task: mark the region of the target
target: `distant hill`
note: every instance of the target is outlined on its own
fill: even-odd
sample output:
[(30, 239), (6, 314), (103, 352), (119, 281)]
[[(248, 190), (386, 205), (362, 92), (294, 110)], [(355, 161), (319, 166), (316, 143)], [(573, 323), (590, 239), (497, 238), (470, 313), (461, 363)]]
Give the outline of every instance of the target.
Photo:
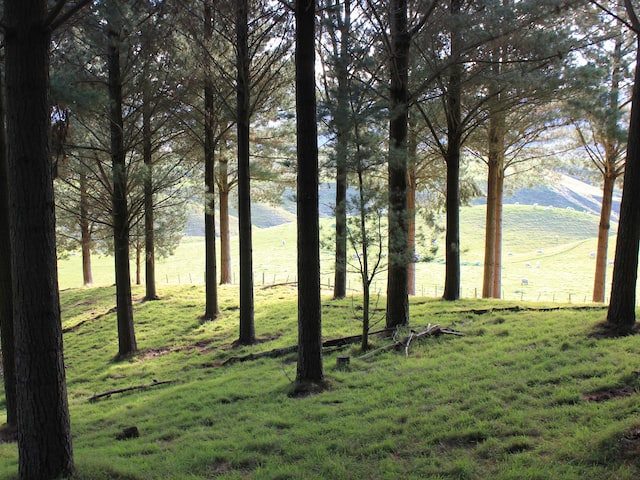
[[(257, 203), (252, 205), (252, 222), (255, 228), (267, 228), (295, 221), (295, 215), (282, 208), (264, 204)], [(195, 208), (193, 212), (188, 217), (184, 232), (185, 236), (204, 236), (204, 215), (201, 209)], [(238, 229), (237, 211), (234, 209), (230, 209), (230, 230), (232, 235), (237, 235)], [(219, 236), (219, 213), (216, 211), (216, 231)]]
[[(508, 205), (535, 205), (541, 208), (564, 209), (574, 210), (599, 216), (602, 197), (601, 189), (588, 184), (568, 175), (560, 174), (558, 180), (542, 186), (517, 190), (511, 194), (505, 194), (504, 203)], [(289, 189), (283, 194), (281, 207), (257, 203), (252, 205), (252, 221), (255, 228), (267, 228), (295, 221), (296, 204), (294, 191)], [(319, 209), (321, 218), (328, 218), (334, 216), (335, 194), (335, 183), (324, 182), (319, 185)], [(185, 236), (204, 236), (204, 225), (203, 214), (197, 207), (189, 217), (185, 229)], [(614, 195), (612, 219), (617, 222), (620, 203), (620, 191), (615, 191)], [(237, 223), (236, 210), (232, 209), (230, 225), (232, 235), (237, 234)], [(486, 205), (486, 197), (481, 197), (473, 200), (472, 205)], [(219, 233), (219, 224), (216, 229)]]
[[(568, 175), (560, 174), (558, 180), (538, 187), (520, 189), (510, 194), (506, 194), (504, 198), (504, 204), (537, 205), (543, 207), (566, 208), (593, 214), (599, 215), (602, 199), (602, 192), (600, 188), (586, 183)], [(621, 196), (620, 190), (614, 192), (612, 215), (614, 222), (618, 219)], [(486, 198), (482, 197), (474, 200), (473, 204), (482, 205), (486, 203)]]

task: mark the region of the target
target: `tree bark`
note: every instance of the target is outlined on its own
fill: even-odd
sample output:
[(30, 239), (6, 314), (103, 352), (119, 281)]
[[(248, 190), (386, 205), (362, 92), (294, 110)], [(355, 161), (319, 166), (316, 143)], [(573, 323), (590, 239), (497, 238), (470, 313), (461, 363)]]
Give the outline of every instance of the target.
[(238, 210), (239, 232), (240, 286), (240, 324), (239, 343), (246, 345), (255, 343), (253, 278), (252, 255), (252, 233), (250, 179), (250, 111), (249, 107), (250, 95), (248, 32), (248, 0), (236, 0), (237, 74), (237, 133), (238, 143), (237, 147), (238, 163)]
[(386, 326), (390, 328), (409, 324), (408, 281), (408, 265), (409, 261), (408, 240), (407, 177), (407, 150), (408, 116), (407, 100), (408, 92), (408, 68), (410, 37), (408, 29), (408, 6), (406, 0), (393, 0), (390, 5), (391, 61), (389, 145), (388, 174), (389, 197), (388, 230), (388, 268)]
[(323, 382), (321, 313), (320, 290), (319, 227), (318, 160), (315, 71), (315, 20), (316, 4), (315, 0), (295, 0), (296, 34), (295, 62), (296, 78), (297, 163), (298, 167), (297, 190), (297, 230), (298, 308), (298, 356), (296, 382), (302, 384)]
[(622, 38), (618, 37), (615, 41), (614, 52), (612, 56), (611, 83), (608, 100), (608, 114), (606, 119), (605, 136), (605, 158), (602, 166), (603, 180), (603, 194), (601, 207), (596, 255), (596, 265), (594, 277), (593, 302), (604, 302), (605, 295), (607, 256), (613, 193), (616, 180), (619, 174), (618, 166), (619, 156), (617, 145), (618, 122), (620, 109), (619, 103), (620, 92), (619, 87), (622, 75), (625, 67), (622, 63)]
[(151, 114), (151, 95), (149, 83), (146, 77), (143, 81), (143, 104), (142, 108), (143, 118), (143, 159), (145, 167), (144, 184), (144, 225), (145, 247), (145, 300), (158, 300), (156, 285), (155, 260), (154, 206), (153, 197), (153, 168)]
[(638, 35), (636, 48), (637, 54), (635, 76), (633, 88), (631, 112), (627, 148), (627, 156), (625, 170), (615, 255), (611, 295), (607, 317), (607, 322), (622, 333), (629, 332), (635, 324), (636, 294), (636, 287), (638, 267), (638, 249), (640, 241), (640, 180), (640, 37)]
[(504, 165), (498, 171), (496, 191), (496, 216), (495, 239), (494, 269), (493, 280), (493, 298), (501, 298), (501, 280), (502, 268), (501, 270), (502, 252), (503, 224), (503, 203), (504, 181)]
[(119, 6), (112, 4), (109, 8), (107, 23), (108, 44), (107, 62), (108, 74), (109, 104), (113, 191), (112, 195), (113, 211), (114, 246), (116, 290), (117, 318), (119, 349), (118, 356), (122, 358), (132, 355), (137, 349), (133, 320), (133, 310), (132, 305), (129, 248), (130, 233), (128, 215), (126, 157), (123, 134), (124, 128), (122, 105), (123, 101), (120, 59), (120, 37), (122, 29)]
[(336, 235), (334, 285), (334, 300), (346, 297), (347, 277), (347, 198), (348, 179), (347, 177), (348, 149), (351, 125), (349, 110), (349, 97), (348, 66), (350, 62), (350, 55), (349, 48), (351, 24), (351, 0), (345, 0), (344, 5), (344, 18), (340, 25), (340, 53), (336, 67), (336, 71), (338, 82), (336, 117), (335, 121), (337, 129), (336, 162), (336, 193), (335, 208), (336, 224), (335, 231)]
[(417, 135), (415, 121), (415, 116), (410, 116), (409, 121), (408, 144), (408, 172), (407, 176), (408, 180), (407, 205), (408, 217), (408, 250), (411, 256), (408, 266), (408, 294), (414, 296), (416, 291), (416, 263), (417, 259), (415, 254), (416, 250), (416, 214), (417, 170)]
[(461, 67), (459, 58), (461, 45), (460, 35), (455, 24), (455, 18), (461, 11), (461, 0), (451, 0), (452, 29), (450, 34), (451, 42), (451, 60), (446, 97), (447, 107), (446, 199), (446, 251), (445, 282), (443, 300), (458, 300), (460, 294), (460, 214), (459, 183), (460, 157), (462, 133), (461, 116)]
[[(205, 213), (205, 311), (202, 319), (209, 320), (215, 319), (219, 312), (217, 289), (215, 215), (214, 187), (215, 183), (214, 118), (214, 87), (208, 70), (205, 72), (204, 87), (205, 135), (204, 147)], [(205, 44), (211, 41), (213, 26), (213, 15), (212, 0), (204, 0), (204, 34)]]
[(10, 229), (16, 374), (19, 473), (21, 480), (48, 479), (72, 476), (74, 468), (64, 364), (60, 306), (58, 293), (53, 178), (49, 142), (50, 125), (49, 76), (50, 27), (45, 24), (47, 2), (43, 0), (18, 0), (4, 3), (7, 103), (9, 225)]
[(230, 189), (228, 177), (228, 161), (224, 158), (220, 158), (218, 162), (218, 179), (217, 184), (218, 188), (219, 208), (220, 246), (220, 284), (232, 284), (232, 278), (230, 240), (230, 228), (229, 205)]
[(4, 252), (0, 257), (0, 336), (6, 411), (6, 424), (12, 427), (17, 426), (17, 412), (14, 335), (11, 259), (10, 228), (9, 221), (8, 174), (7, 144), (5, 118), (5, 106), (3, 82), (3, 75), (0, 70), (0, 252)]
[(80, 225), (81, 235), (82, 267), (83, 273), (83, 285), (86, 286), (93, 284), (92, 274), (91, 257), (91, 248), (92, 238), (89, 216), (89, 195), (85, 167), (81, 165), (81, 171), (79, 177), (80, 199), (80, 217), (79, 221)]
[(593, 294), (592, 300), (595, 302), (603, 303), (605, 299), (605, 292), (608, 244), (610, 229), (610, 222), (612, 207), (612, 202), (614, 187), (616, 179), (615, 175), (606, 175), (602, 178), (604, 180), (602, 201), (598, 231), (598, 237), (596, 255), (596, 263)]
[[(498, 192), (498, 187), (501, 186), (500, 177), (504, 168), (505, 113), (496, 106), (490, 110), (489, 127), (489, 135), (487, 198), (485, 236), (485, 253), (482, 298), (492, 298), (497, 294), (494, 290), (495, 284), (497, 244), (499, 235), (498, 218), (498, 203), (503, 198)], [(500, 101), (496, 97), (496, 102)]]

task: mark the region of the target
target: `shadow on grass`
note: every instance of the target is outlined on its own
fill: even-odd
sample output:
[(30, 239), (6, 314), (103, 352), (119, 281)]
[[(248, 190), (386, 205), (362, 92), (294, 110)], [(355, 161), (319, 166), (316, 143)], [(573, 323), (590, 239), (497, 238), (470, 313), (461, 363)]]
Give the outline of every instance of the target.
[(325, 379), (319, 381), (300, 381), (296, 380), (292, 385), (292, 388), (287, 395), (290, 398), (304, 398), (330, 390), (330, 383)]
[(640, 325), (636, 324), (630, 328), (617, 326), (606, 321), (602, 321), (595, 324), (588, 338), (603, 339), (612, 339), (626, 337), (632, 335), (640, 334)]

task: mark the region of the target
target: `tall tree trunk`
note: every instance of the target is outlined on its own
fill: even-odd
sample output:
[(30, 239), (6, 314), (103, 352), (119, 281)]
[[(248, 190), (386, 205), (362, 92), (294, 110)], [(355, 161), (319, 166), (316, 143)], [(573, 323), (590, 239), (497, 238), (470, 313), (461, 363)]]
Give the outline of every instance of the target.
[(408, 264), (410, 260), (408, 248), (407, 178), (407, 144), (408, 122), (407, 93), (408, 85), (408, 66), (410, 39), (408, 28), (408, 11), (407, 0), (392, 0), (390, 4), (391, 60), (390, 109), (388, 176), (389, 191), (388, 236), (388, 274), (387, 291), (386, 326), (390, 328), (409, 324), (408, 281)]
[(238, 163), (238, 204), (239, 238), (240, 282), (240, 324), (239, 343), (247, 345), (255, 343), (252, 247), (251, 199), (250, 188), (250, 112), (249, 108), (250, 92), (248, 34), (248, 0), (236, 0), (237, 74), (237, 131), (238, 143), (237, 147)]
[[(205, 217), (205, 312), (202, 319), (209, 320), (215, 319), (219, 312), (217, 289), (216, 254), (215, 215), (214, 187), (215, 183), (215, 155), (214, 116), (214, 87), (207, 68), (205, 74), (204, 87), (205, 139), (204, 143)], [(204, 0), (204, 35), (205, 43), (209, 43), (212, 37), (213, 27), (213, 15), (212, 0)]]
[(459, 58), (461, 45), (460, 35), (455, 23), (461, 9), (461, 0), (451, 0), (452, 29), (451, 34), (451, 62), (446, 96), (447, 108), (446, 196), (446, 265), (445, 282), (443, 298), (447, 300), (457, 300), (460, 295), (460, 217), (459, 180), (461, 143), (462, 136), (461, 127), (461, 67)]
[(497, 194), (496, 190), (497, 184), (497, 167), (489, 156), (488, 169), (487, 192), (486, 211), (485, 234), (485, 247), (483, 277), (482, 298), (492, 298), (494, 294), (495, 249), (496, 233), (496, 206)]
[(220, 284), (232, 284), (232, 278), (230, 240), (230, 228), (229, 205), (230, 190), (228, 178), (228, 161), (221, 156), (218, 162), (218, 179), (217, 183), (218, 187), (219, 205), (220, 246)]
[(627, 155), (621, 204), (610, 302), (606, 321), (620, 332), (629, 332), (635, 324), (636, 294), (636, 289), (638, 266), (638, 251), (640, 240), (640, 180), (640, 35), (637, 40), (636, 65), (627, 148)]
[(13, 297), (13, 308), (19, 463), (19, 475), (22, 480), (47, 479), (72, 476), (74, 468), (64, 364), (61, 320), (57, 276), (54, 196), (49, 139), (50, 127), (49, 76), (50, 26), (45, 24), (47, 2), (43, 0), (16, 0), (4, 2), (7, 103), (8, 165), (8, 191)]
[(502, 254), (503, 220), (503, 203), (504, 181), (504, 165), (498, 171), (496, 191), (497, 199), (496, 197), (495, 245), (493, 283), (493, 298), (501, 298), (501, 294)]
[(154, 210), (153, 193), (153, 169), (152, 146), (151, 109), (151, 95), (149, 83), (145, 75), (143, 90), (143, 104), (142, 108), (143, 118), (143, 159), (145, 167), (144, 184), (144, 225), (145, 247), (145, 300), (154, 300), (158, 299), (156, 287), (155, 258)]
[(6, 424), (11, 427), (17, 427), (17, 411), (14, 336), (11, 260), (10, 229), (9, 223), (8, 174), (7, 144), (6, 137), (4, 88), (2, 70), (0, 73), (0, 249), (3, 253), (0, 257), (0, 346), (2, 358), (6, 413)]
[(315, 22), (316, 0), (295, 0), (296, 34), (295, 61), (296, 79), (297, 162), (298, 166), (297, 191), (297, 237), (298, 303), (298, 356), (296, 382), (300, 385), (323, 382), (321, 311), (320, 292), (319, 225), (319, 182), (315, 78)]
[(86, 171), (84, 165), (81, 166), (79, 185), (80, 191), (80, 218), (81, 242), (83, 281), (83, 285), (87, 286), (93, 283), (92, 275), (91, 256), (92, 237), (89, 216), (89, 196)]
[(347, 277), (347, 211), (346, 207), (348, 180), (347, 182), (346, 153), (346, 148), (341, 148), (342, 139), (338, 135), (338, 144), (336, 148), (337, 163), (336, 172), (336, 197), (335, 218), (336, 222), (335, 231), (336, 238), (335, 255), (334, 284), (334, 289), (333, 298), (338, 299), (346, 297)]
[(499, 178), (504, 167), (505, 112), (501, 110), (499, 106), (495, 106), (490, 110), (488, 144), (489, 144), (486, 218), (485, 235), (485, 253), (482, 298), (492, 298), (497, 293), (494, 291), (495, 281), (496, 255), (497, 232), (498, 228), (497, 224), (498, 202), (501, 197), (497, 191), (500, 184)]
[(351, 24), (351, 0), (344, 0), (344, 17), (340, 27), (340, 54), (336, 68), (338, 84), (336, 115), (335, 121), (337, 129), (336, 162), (336, 196), (335, 207), (336, 225), (335, 230), (336, 236), (334, 282), (334, 299), (344, 298), (346, 296), (347, 278), (347, 196), (348, 180), (347, 175), (348, 149), (351, 125), (349, 110), (349, 97), (348, 66), (351, 62), (349, 48)]
[(618, 174), (618, 165), (619, 157), (617, 146), (618, 121), (620, 117), (619, 94), (620, 96), (619, 86), (624, 69), (622, 62), (622, 37), (617, 37), (615, 41), (614, 52), (612, 56), (611, 85), (608, 98), (608, 111), (606, 129), (605, 152), (605, 159), (603, 167), (603, 193), (600, 216), (596, 257), (596, 265), (594, 279), (593, 302), (605, 302), (605, 292), (608, 245), (613, 192)]
[(596, 255), (596, 263), (594, 283), (593, 296), (592, 298), (593, 302), (604, 302), (605, 293), (606, 277), (607, 259), (608, 243), (610, 231), (610, 222), (612, 207), (612, 201), (615, 182), (616, 178), (615, 175), (604, 175), (603, 193), (598, 233), (598, 237)]
[(408, 144), (408, 183), (407, 200), (408, 222), (408, 250), (411, 254), (411, 258), (408, 264), (408, 294), (414, 296), (416, 291), (416, 257), (415, 253), (416, 249), (416, 202), (417, 180), (417, 136), (415, 116), (410, 116), (409, 121)]
[(114, 2), (110, 8), (107, 28), (108, 32), (108, 52), (107, 56), (108, 80), (110, 106), (109, 110), (113, 185), (112, 201), (113, 205), (113, 217), (117, 315), (119, 350), (118, 356), (122, 358), (129, 356), (137, 350), (133, 319), (133, 310), (132, 305), (129, 248), (130, 230), (128, 217), (126, 155), (123, 134), (124, 130), (122, 106), (123, 101), (122, 92), (122, 82), (120, 60), (120, 37), (122, 29), (120, 6)]
[(135, 281), (136, 285), (141, 285), (141, 264), (142, 246), (140, 241), (138, 235), (136, 235), (135, 246), (134, 244), (135, 252), (135, 263), (136, 267), (135, 276)]

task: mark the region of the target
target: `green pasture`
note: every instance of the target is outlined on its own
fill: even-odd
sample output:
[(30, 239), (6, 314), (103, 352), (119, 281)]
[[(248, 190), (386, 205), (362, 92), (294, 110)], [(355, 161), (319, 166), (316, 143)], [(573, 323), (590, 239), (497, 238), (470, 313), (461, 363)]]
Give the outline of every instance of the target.
[[(581, 303), (590, 302), (593, 283), (598, 217), (591, 214), (565, 209), (519, 205), (505, 205), (504, 220), (502, 295), (504, 299)], [(296, 223), (284, 223), (270, 228), (254, 228), (253, 240), (254, 283), (258, 286), (295, 281), (297, 276), (296, 259)], [(461, 295), (466, 298), (481, 297), (484, 251), (485, 206), (462, 207), (461, 216)], [(166, 285), (188, 284), (198, 285), (204, 282), (204, 243), (202, 237), (185, 237), (173, 256), (157, 260), (157, 280), (160, 290)], [(416, 264), (416, 295), (436, 298), (442, 295), (444, 280), (444, 236), (438, 240), (440, 247), (436, 258), (432, 262)], [(79, 254), (59, 261), (60, 289), (82, 286), (81, 262)], [(113, 258), (93, 256), (94, 284), (107, 285), (114, 283)], [(322, 276), (321, 281), (325, 286), (333, 283), (333, 253), (328, 250), (321, 252)], [(238, 236), (232, 236), (232, 268), (234, 283), (238, 283)], [(386, 287), (386, 273), (382, 272), (374, 283), (374, 291), (384, 295)], [(358, 276), (353, 272), (349, 277), (348, 288), (355, 292), (360, 290)], [(321, 223), (324, 236), (331, 235), (333, 221), (324, 218)], [(608, 258), (613, 259), (616, 237), (611, 235)], [(608, 266), (606, 295), (610, 290), (612, 266)], [(132, 276), (136, 268), (132, 264)], [(523, 285), (523, 279), (527, 279), (527, 285)]]

